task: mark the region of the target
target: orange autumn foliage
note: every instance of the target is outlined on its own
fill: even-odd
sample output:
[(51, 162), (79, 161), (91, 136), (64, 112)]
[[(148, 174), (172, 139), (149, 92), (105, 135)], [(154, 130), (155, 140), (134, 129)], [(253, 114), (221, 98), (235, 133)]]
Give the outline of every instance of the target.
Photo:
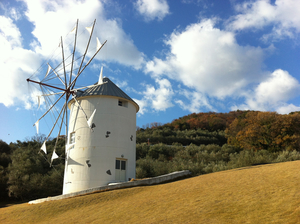
[(236, 118), (229, 126), (226, 130), (226, 134), (228, 139), (228, 144), (255, 151), (264, 149), (273, 152), (284, 150), (299, 150), (300, 142), (300, 114), (296, 113), (287, 115), (281, 115), (274, 112), (263, 112), (251, 111), (246, 114), (245, 118)]

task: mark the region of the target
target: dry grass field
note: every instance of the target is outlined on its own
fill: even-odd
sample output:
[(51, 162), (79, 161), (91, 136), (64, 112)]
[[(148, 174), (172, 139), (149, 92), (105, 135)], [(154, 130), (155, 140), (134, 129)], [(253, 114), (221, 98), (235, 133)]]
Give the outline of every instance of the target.
[(282, 163), (242, 168), (199, 176), (161, 185), (134, 188), (98, 193), (56, 201), (46, 202), (34, 205), (24, 204), (14, 205), (0, 209), (0, 223), (117, 223), (300, 223), (300, 161)]

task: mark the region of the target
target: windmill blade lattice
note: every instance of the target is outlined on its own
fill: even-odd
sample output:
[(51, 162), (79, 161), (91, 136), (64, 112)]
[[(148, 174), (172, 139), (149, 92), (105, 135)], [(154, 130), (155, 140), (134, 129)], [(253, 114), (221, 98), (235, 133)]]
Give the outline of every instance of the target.
[[(72, 97), (76, 99), (76, 93), (78, 89), (87, 88), (85, 87), (76, 89), (75, 86), (78, 79), (83, 72), (92, 61), (106, 43), (106, 40), (102, 45), (97, 37), (96, 39), (97, 43), (97, 47), (96, 51), (90, 59), (84, 64), (88, 52), (92, 37), (96, 21), (93, 22), (92, 26), (88, 28), (89, 33), (89, 37), (84, 54), (76, 58), (75, 56), (77, 39), (78, 25), (78, 19), (75, 28), (70, 32), (75, 33), (74, 38), (74, 43), (72, 52), (69, 56), (65, 58), (65, 51), (62, 36), (58, 47), (61, 48), (61, 61), (55, 68), (48, 62), (47, 70), (45, 75), (41, 81), (35, 80), (28, 78), (26, 82), (36, 84), (40, 87), (42, 94), (39, 98), (43, 97), (47, 109), (43, 115), (35, 122), (34, 126), (36, 126), (38, 132), (39, 126), (39, 122), (47, 116), (51, 116), (54, 123), (41, 148), (41, 150), (47, 153), (46, 146), (46, 142), (51, 135), (55, 127), (58, 126), (58, 134), (51, 161), (58, 157), (54, 154), (58, 139), (61, 134), (63, 127), (65, 127), (66, 138), (68, 134), (68, 102)], [(92, 130), (95, 126), (92, 122), (95, 111), (90, 118), (86, 117), (89, 126)], [(74, 64), (78, 61), (76, 60), (81, 60), (80, 64), (78, 68), (74, 68)], [(67, 140), (66, 145), (67, 147)]]

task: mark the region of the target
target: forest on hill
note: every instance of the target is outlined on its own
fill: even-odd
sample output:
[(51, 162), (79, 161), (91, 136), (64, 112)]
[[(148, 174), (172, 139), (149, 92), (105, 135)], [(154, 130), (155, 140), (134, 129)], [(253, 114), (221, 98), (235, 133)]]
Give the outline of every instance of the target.
[[(191, 114), (177, 119), (168, 124), (153, 123), (145, 125), (141, 128), (137, 126), (136, 139), (136, 178), (143, 178), (156, 176), (179, 170), (190, 170), (193, 175), (198, 175), (246, 166), (269, 163), (300, 160), (300, 114), (296, 112), (286, 115), (281, 115), (274, 112), (244, 111), (234, 111), (227, 113), (205, 113)], [(36, 136), (31, 139), (8, 144), (0, 140), (0, 198), (5, 200), (18, 199), (32, 199), (62, 194), (62, 189), (64, 166), (64, 139), (58, 139), (58, 145), (56, 149), (59, 159), (54, 160), (52, 168), (49, 165), (56, 138), (47, 143), (47, 156), (39, 150), (44, 140), (44, 136)]]

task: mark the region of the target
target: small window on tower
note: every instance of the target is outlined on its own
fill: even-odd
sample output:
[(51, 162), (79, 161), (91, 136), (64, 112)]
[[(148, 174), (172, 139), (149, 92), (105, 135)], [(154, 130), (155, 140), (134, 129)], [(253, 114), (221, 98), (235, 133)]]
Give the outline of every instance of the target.
[(73, 133), (70, 133), (70, 137), (69, 144), (74, 144), (75, 142), (75, 132), (71, 132)]
[(128, 102), (123, 100), (118, 100), (118, 105), (122, 107), (128, 107)]
[(121, 164), (121, 170), (126, 170), (126, 161), (123, 161), (122, 159)]
[(120, 169), (120, 160), (116, 160), (116, 164), (115, 168), (118, 169)]

